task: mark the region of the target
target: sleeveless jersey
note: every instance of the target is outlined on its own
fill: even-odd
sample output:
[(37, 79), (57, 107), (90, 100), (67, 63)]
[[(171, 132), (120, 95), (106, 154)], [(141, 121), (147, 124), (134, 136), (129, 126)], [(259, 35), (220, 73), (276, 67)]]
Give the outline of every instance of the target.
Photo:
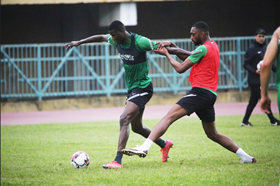
[(121, 60), (122, 58), (123, 63), (129, 65), (133, 65), (141, 63), (147, 61), (147, 56), (146, 52), (142, 52), (137, 50), (135, 46), (135, 34), (131, 34), (131, 44), (130, 48), (126, 49), (123, 49), (120, 44), (116, 44), (118, 45), (116, 46), (119, 53)]
[(128, 44), (118, 44), (114, 42), (111, 35), (109, 35), (107, 39), (109, 43), (116, 47), (123, 62), (123, 66), (125, 70), (125, 79), (128, 92), (129, 91), (135, 88), (145, 88), (150, 84), (151, 80), (151, 79), (148, 75), (149, 69), (149, 65), (146, 53), (146, 51), (150, 51), (156, 49), (157, 45), (153, 42), (147, 38), (139, 35), (137, 34), (131, 33), (131, 38)]
[(217, 44), (213, 40), (209, 40), (211, 41), (208, 41), (196, 48), (193, 55), (189, 56), (189, 59), (194, 63), (195, 63), (192, 67), (189, 78), (189, 80), (191, 83), (192, 87), (197, 87), (206, 89), (210, 91), (216, 95), (219, 73), (218, 75), (219, 65), (219, 49)]

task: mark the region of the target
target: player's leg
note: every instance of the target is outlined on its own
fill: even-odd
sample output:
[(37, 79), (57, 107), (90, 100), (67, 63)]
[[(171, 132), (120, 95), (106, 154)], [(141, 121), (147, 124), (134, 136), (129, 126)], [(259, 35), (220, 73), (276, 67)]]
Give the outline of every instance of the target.
[[(151, 133), (151, 129), (143, 124), (142, 122), (142, 118), (144, 111), (140, 111), (140, 113), (131, 121), (131, 125), (132, 131), (144, 137), (144, 138), (148, 138), (149, 134)], [(168, 140), (164, 141), (163, 139), (159, 138), (154, 142), (162, 149), (160, 150), (162, 153), (162, 162), (166, 162), (168, 158), (169, 151), (170, 149), (173, 145), (172, 141)]]
[(153, 141), (154, 141), (163, 135), (167, 130), (172, 123), (182, 117), (188, 114), (186, 110), (179, 105), (177, 104), (175, 104), (169, 111), (161, 120), (154, 128), (148, 138)]
[[(280, 126), (280, 121), (276, 119), (273, 115), (272, 111), (268, 109), (270, 112), (270, 114), (267, 114), (270, 119), (271, 125), (274, 126)], [(280, 86), (278, 83), (277, 86), (278, 91), (277, 96), (277, 100), (279, 115), (280, 113), (280, 90), (279, 92), (280, 88)], [(274, 119), (271, 119), (272, 118)]]
[(218, 143), (230, 151), (235, 153), (238, 149), (239, 147), (229, 138), (228, 137), (218, 133), (215, 126), (215, 122), (209, 122), (211, 123), (204, 122), (202, 121), (203, 128), (208, 138), (217, 143)]
[[(273, 114), (271, 109), (269, 109), (267, 110), (271, 113), (267, 114), (267, 115), (270, 121), (271, 125), (280, 125), (280, 121), (275, 118)], [(258, 102), (259, 101), (261, 97), (261, 92), (259, 87), (258, 89), (258, 85), (254, 85), (256, 86), (253, 86), (252, 90), (254, 93), (254, 97), (257, 97), (258, 98)]]
[[(151, 131), (152, 130), (148, 127), (144, 125), (143, 126), (142, 119), (144, 111), (140, 111), (138, 115), (131, 121), (131, 125), (132, 131), (144, 137), (144, 138), (148, 138), (149, 134), (150, 136)], [(164, 148), (166, 143), (165, 142), (165, 141), (160, 138), (156, 140), (155, 143), (162, 148)]]
[(104, 163), (103, 168), (108, 169), (118, 169), (123, 167), (121, 163), (123, 155), (121, 152), (121, 149), (125, 148), (127, 141), (129, 137), (129, 125), (130, 123), (133, 119), (136, 116), (140, 113), (139, 108), (135, 103), (131, 102), (128, 101), (123, 112), (120, 117), (120, 130), (118, 144), (118, 150), (115, 159), (111, 163), (105, 164)]
[[(265, 115), (269, 116), (268, 117), (272, 126), (276, 125), (280, 125), (280, 121), (275, 118), (271, 109), (269, 109), (267, 110), (271, 113)], [(258, 96), (259, 96), (259, 100), (261, 97), (260, 90)]]
[(202, 120), (202, 124), (205, 132), (208, 138), (224, 147), (225, 148), (241, 157), (243, 162), (246, 163), (255, 163), (257, 162), (256, 159), (250, 156), (240, 148), (228, 137), (224, 135), (218, 133), (215, 126), (215, 122), (203, 122)]
[(129, 125), (135, 117), (137, 117), (140, 113), (139, 108), (135, 103), (128, 101), (126, 104), (126, 106), (122, 114), (121, 113), (119, 124), (120, 122), (120, 129), (118, 147), (118, 151), (123, 150), (121, 149), (125, 148), (129, 135)]
[(248, 103), (244, 117), (242, 121), (241, 126), (253, 126), (249, 121), (249, 119), (253, 111), (253, 110), (258, 102), (259, 99), (258, 92), (260, 92), (260, 86), (258, 85), (250, 84), (250, 96), (249, 103)]
[(149, 136), (145, 141), (142, 146), (134, 148), (131, 148), (123, 149), (122, 152), (127, 155), (137, 155), (141, 157), (145, 157), (146, 156), (149, 149), (155, 141), (161, 137), (167, 130), (172, 123), (178, 119), (186, 115), (187, 115), (187, 111), (177, 104), (175, 104), (171, 109), (155, 127), (152, 131)]

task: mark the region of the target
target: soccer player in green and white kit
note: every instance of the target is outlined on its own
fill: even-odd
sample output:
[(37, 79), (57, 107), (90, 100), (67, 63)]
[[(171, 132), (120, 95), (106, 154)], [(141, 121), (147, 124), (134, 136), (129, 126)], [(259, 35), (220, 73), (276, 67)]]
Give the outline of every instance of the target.
[(280, 25), (274, 32), (271, 40), (267, 48), (263, 61), (264, 61), (261, 67), (261, 75), (260, 79), (261, 83), (261, 97), (260, 106), (262, 111), (266, 113), (268, 113), (271, 108), (271, 101), (269, 97), (268, 96), (268, 89), (270, 74), (270, 70), (271, 70), (274, 59), (278, 58), (277, 61), (277, 79), (276, 77), (278, 92), (278, 104), (279, 114), (280, 112), (280, 62)]
[[(78, 46), (85, 43), (96, 42), (108, 42), (116, 47), (122, 60), (125, 71), (125, 77), (127, 89), (128, 90), (125, 109), (124, 110), (120, 117), (120, 129), (117, 153), (115, 159), (110, 163), (102, 165), (104, 169), (118, 169), (124, 167), (121, 163), (123, 155), (120, 151), (125, 148), (129, 135), (129, 125), (131, 122), (132, 131), (141, 135), (146, 138), (148, 137), (151, 131), (148, 127), (142, 124), (142, 118), (146, 103), (149, 101), (153, 94), (153, 88), (150, 77), (148, 77), (149, 67), (148, 59), (146, 53), (148, 51), (155, 50), (159, 46), (149, 39), (140, 35), (128, 32), (122, 22), (116, 20), (111, 23), (108, 30), (109, 34), (99, 35), (95, 35), (79, 41), (73, 41), (65, 45), (64, 45), (68, 50), (74, 46)], [(165, 141), (160, 138), (154, 141), (159, 146), (161, 147), (162, 157), (162, 162), (167, 161), (169, 151), (173, 144), (169, 139)]]

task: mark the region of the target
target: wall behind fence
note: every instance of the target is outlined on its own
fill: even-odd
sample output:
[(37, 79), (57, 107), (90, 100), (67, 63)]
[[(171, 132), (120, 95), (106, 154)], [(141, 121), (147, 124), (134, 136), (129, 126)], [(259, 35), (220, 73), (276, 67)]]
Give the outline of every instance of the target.
[[(22, 98), (20, 99), (35, 98), (41, 101), (43, 98), (76, 96), (87, 95), (103, 95), (110, 96), (113, 94), (126, 93), (126, 88), (124, 78), (124, 70), (119, 55), (114, 47), (106, 43), (96, 43), (92, 44), (86, 44), (70, 50), (66, 51), (62, 44), (38, 44), (16, 45), (1, 45), (1, 98)], [(242, 66), (244, 59), (245, 51), (254, 40), (254, 37), (231, 37), (227, 38), (211, 38), (218, 43), (220, 50), (220, 60), (218, 90), (236, 89), (240, 91), (247, 86), (247, 74)], [(150, 70), (149, 75), (152, 79), (155, 92), (171, 92), (175, 94), (181, 91), (188, 91), (191, 87), (188, 78), (190, 70), (182, 74), (178, 74), (169, 63), (166, 57), (150, 52), (149, 51)], [(196, 49), (189, 39), (170, 39), (181, 48), (191, 51)], [(275, 86), (275, 75), (272, 75), (271, 82), (271, 86)], [(272, 37), (267, 36), (267, 42)]]

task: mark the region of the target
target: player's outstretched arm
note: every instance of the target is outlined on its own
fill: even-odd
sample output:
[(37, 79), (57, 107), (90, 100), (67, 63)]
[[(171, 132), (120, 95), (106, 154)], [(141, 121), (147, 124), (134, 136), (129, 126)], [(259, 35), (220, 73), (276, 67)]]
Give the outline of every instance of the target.
[(261, 88), (261, 96), (260, 107), (263, 112), (268, 113), (270, 112), (267, 110), (271, 108), (271, 101), (268, 95), (268, 89), (270, 74), (273, 62), (277, 55), (278, 47), (278, 40), (280, 37), (280, 27), (278, 27), (275, 31), (269, 44), (266, 51), (261, 68), (260, 76)]
[(159, 44), (157, 49), (160, 49), (164, 47), (167, 49), (170, 54), (174, 54), (180, 59), (184, 61), (184, 60), (192, 54), (191, 52), (184, 50), (180, 48), (172, 42), (170, 41), (164, 41), (162, 42), (158, 42), (155, 44)]
[(160, 49), (153, 51), (155, 52), (162, 55), (165, 55), (168, 59), (170, 63), (173, 67), (178, 73), (182, 73), (186, 71), (195, 64), (191, 62), (188, 58), (183, 61), (185, 62), (181, 63), (177, 61), (169, 54), (168, 50), (164, 47)]
[(94, 35), (84, 39), (82, 39), (78, 41), (73, 41), (64, 45), (64, 47), (68, 47), (65, 49), (68, 50), (72, 48), (74, 46), (78, 46), (85, 43), (98, 42), (107, 42), (107, 40), (108, 34), (104, 34), (106, 35)]
[(156, 42), (156, 44), (159, 44), (157, 48), (158, 49), (160, 49), (164, 47), (169, 47), (180, 48), (172, 42), (170, 41), (164, 41), (162, 42)]
[(180, 59), (183, 61), (187, 59), (187, 58), (193, 53), (180, 48), (168, 47), (166, 47), (166, 48), (170, 54), (174, 54)]

